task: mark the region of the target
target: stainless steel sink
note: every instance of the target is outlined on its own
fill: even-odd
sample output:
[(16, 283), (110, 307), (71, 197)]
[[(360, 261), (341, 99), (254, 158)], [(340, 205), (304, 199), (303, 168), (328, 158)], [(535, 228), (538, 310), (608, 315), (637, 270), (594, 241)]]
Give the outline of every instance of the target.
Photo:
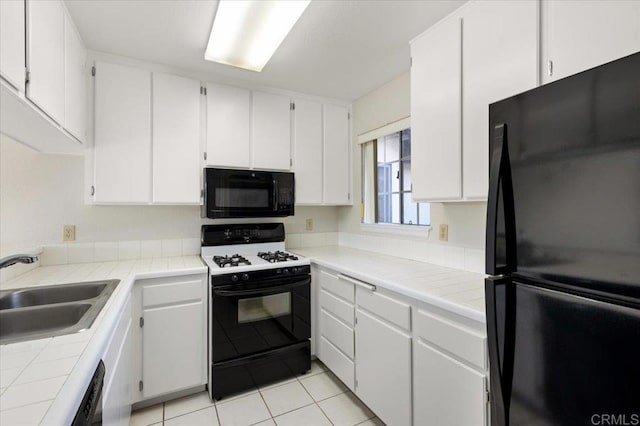
[(104, 291), (108, 284), (107, 282), (98, 282), (94, 283), (84, 283), (54, 286), (29, 288), (12, 291), (5, 295), (0, 294), (0, 310), (59, 303), (71, 302), (96, 298)]
[(74, 333), (88, 329), (94, 321), (119, 283), (119, 279), (104, 281), (88, 282), (0, 291), (0, 344), (3, 344)]

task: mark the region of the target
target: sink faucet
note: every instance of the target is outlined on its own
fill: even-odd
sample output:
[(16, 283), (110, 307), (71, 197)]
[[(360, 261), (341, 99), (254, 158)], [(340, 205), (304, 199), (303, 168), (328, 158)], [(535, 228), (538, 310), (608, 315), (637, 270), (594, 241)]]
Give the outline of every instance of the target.
[(8, 256), (7, 257), (0, 259), (0, 269), (13, 265), (17, 263), (21, 263), (30, 264), (38, 261), (38, 257), (34, 255), (20, 254), (16, 255)]

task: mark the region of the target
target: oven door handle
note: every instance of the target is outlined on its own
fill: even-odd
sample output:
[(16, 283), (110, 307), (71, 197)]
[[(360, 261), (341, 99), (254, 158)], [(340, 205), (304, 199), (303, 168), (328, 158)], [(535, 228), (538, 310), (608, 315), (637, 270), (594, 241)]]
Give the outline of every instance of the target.
[(263, 295), (267, 295), (279, 293), (290, 290), (294, 288), (310, 284), (311, 280), (308, 277), (307, 279), (290, 284), (282, 285), (271, 287), (267, 287), (259, 289), (239, 290), (225, 290), (213, 289), (213, 295), (216, 296), (227, 297), (242, 296)]

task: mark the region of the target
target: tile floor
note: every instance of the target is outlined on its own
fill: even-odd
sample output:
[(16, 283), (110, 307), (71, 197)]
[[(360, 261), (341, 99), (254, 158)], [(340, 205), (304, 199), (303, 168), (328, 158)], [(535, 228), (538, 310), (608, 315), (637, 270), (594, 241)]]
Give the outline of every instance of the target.
[(276, 426), (356, 426), (379, 426), (384, 425), (367, 407), (318, 361), (313, 361), (311, 371), (304, 375), (223, 399), (214, 403), (210, 401), (206, 392), (182, 398), (132, 412), (130, 426), (164, 425), (169, 426)]

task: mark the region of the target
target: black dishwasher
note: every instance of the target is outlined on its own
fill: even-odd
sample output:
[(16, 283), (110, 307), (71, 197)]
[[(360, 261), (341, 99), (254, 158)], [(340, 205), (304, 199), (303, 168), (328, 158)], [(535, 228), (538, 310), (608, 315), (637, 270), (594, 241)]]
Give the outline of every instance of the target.
[(105, 367), (103, 362), (101, 359), (79, 406), (71, 426), (87, 426), (94, 423), (94, 416), (101, 403), (101, 397), (105, 373)]

